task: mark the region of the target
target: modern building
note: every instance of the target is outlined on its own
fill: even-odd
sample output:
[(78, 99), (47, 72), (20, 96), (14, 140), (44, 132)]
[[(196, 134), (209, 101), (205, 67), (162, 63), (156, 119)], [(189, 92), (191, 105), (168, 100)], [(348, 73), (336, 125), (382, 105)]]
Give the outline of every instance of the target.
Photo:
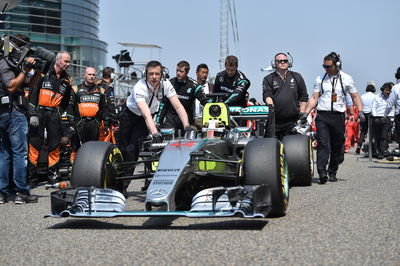
[(98, 39), (99, 25), (99, 0), (22, 0), (17, 7), (11, 9), (6, 12), (1, 19), (0, 26), (0, 34), (15, 34), (20, 33), (30, 37), (33, 46), (41, 46), (54, 52), (61, 50), (65, 50), (71, 53), (73, 66), (69, 70), (70, 74), (75, 77), (82, 77), (83, 66), (92, 66), (98, 68), (104, 67), (106, 63), (107, 43)]

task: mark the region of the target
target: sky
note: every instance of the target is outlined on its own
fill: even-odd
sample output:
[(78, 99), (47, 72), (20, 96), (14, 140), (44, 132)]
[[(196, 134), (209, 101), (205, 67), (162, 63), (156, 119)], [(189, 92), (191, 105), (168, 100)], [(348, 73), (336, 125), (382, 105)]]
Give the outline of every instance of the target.
[[(400, 65), (400, 41), (398, 13), (400, 9), (400, 0), (338, 0), (334, 1), (314, 0), (292, 0), (280, 1), (258, 0), (235, 0), (239, 39), (238, 45), (234, 45), (232, 30), (229, 22), (229, 54), (236, 55), (239, 59), (239, 69), (251, 80), (250, 96), (262, 101), (262, 79), (269, 73), (259, 70), (270, 65), (275, 54), (279, 52), (290, 52), (294, 59), (292, 70), (301, 73), (311, 96), (315, 77), (325, 72), (322, 67), (323, 57), (333, 51), (340, 54), (343, 66), (342, 70), (351, 75), (360, 94), (365, 93), (365, 88), (369, 81), (374, 81), (378, 90), (383, 83), (390, 81), (394, 82), (394, 74)], [(220, 0), (170, 0), (134, 1), (122, 0), (100, 0), (100, 25), (99, 38), (108, 43), (107, 64), (116, 68), (116, 62), (111, 58), (124, 48), (117, 42), (143, 43), (160, 45), (162, 49), (127, 48), (135, 62), (158, 60), (169, 69), (171, 78), (175, 76), (176, 63), (184, 59), (192, 65), (188, 76), (195, 78), (195, 71), (198, 64), (205, 63), (209, 66), (211, 77), (221, 71), (219, 62), (220, 56)]]

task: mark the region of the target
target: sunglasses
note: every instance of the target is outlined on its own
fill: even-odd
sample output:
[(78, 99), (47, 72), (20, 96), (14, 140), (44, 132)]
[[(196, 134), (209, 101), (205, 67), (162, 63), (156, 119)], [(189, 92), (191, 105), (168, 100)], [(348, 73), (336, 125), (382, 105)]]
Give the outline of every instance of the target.
[(329, 69), (334, 66), (332, 65), (322, 65), (324, 69)]
[(287, 59), (283, 59), (285, 60), (274, 60), (278, 63), (287, 63), (290, 61)]

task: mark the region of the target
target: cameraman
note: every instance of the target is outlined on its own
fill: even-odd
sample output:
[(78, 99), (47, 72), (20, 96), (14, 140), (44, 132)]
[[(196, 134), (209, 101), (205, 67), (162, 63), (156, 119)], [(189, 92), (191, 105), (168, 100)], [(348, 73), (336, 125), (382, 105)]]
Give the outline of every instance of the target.
[[(69, 66), (71, 58), (70, 54), (65, 51), (60, 51), (56, 56), (56, 60), (54, 65), (47, 74), (42, 76), (39, 80), (37, 86), (31, 91), (29, 99), (29, 115), (30, 131), (29, 158), (30, 182), (33, 186), (37, 180), (37, 164), (40, 150), (45, 140), (45, 130), (47, 130), (48, 166), (48, 176), (50, 181), (54, 181), (57, 177), (57, 169), (60, 158), (60, 153), (59, 146), (62, 134), (61, 115), (67, 109), (71, 96), (71, 90), (72, 80), (66, 71)], [(63, 146), (69, 141), (63, 138)]]
[[(27, 76), (27, 73), (31, 71), (30, 65), (36, 63), (33, 58), (26, 58), (19, 69), (11, 60), (10, 55), (0, 60), (0, 137), (1, 141), (0, 148), (0, 204), (4, 204), (7, 200), (9, 193), (8, 187), (9, 185), (9, 174), (11, 171), (13, 180), (15, 184), (16, 196), (14, 201), (16, 204), (29, 203), (34, 203), (38, 201), (37, 196), (31, 195), (29, 186), (27, 184), (27, 154), (28, 150), (27, 143), (28, 123), (23, 111), (22, 102), (23, 94), (22, 87)], [(14, 49), (23, 48), (24, 45), (30, 42), (29, 38), (23, 35), (16, 35), (13, 39)], [(10, 172), (10, 166), (14, 167)]]

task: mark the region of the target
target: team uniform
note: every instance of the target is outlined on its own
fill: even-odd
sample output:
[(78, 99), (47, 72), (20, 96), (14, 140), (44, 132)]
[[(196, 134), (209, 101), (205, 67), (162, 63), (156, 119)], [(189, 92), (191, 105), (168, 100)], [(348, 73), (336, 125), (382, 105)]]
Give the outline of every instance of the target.
[(274, 103), (275, 119), (276, 136), (280, 139), (289, 134), (295, 124), (298, 120), (300, 107), (299, 102), (308, 102), (308, 95), (306, 86), (304, 80), (300, 74), (289, 70), (284, 78), (281, 77), (279, 73), (275, 71), (263, 78), (263, 97), (264, 101), (268, 97), (272, 98)]
[(150, 85), (145, 79), (140, 79), (135, 85), (131, 94), (127, 100), (126, 106), (121, 113), (120, 120), (119, 133), (117, 139), (118, 144), (124, 157), (125, 161), (137, 161), (139, 150), (140, 139), (146, 137), (149, 133), (144, 119), (137, 105), (140, 102), (145, 102), (149, 107), (150, 111), (153, 116), (158, 111), (160, 102), (164, 96), (169, 99), (177, 93), (169, 80), (162, 80), (160, 84), (161, 89), (157, 90)]
[[(180, 81), (176, 78), (169, 79), (176, 92), (178, 97), (186, 112), (188, 116), (189, 122), (192, 126), (194, 123), (194, 110), (195, 100), (197, 100), (203, 105), (207, 104), (207, 99), (204, 93), (202, 86), (198, 84), (194, 79), (188, 78), (184, 81)], [(170, 128), (181, 129), (183, 132), (183, 126), (178, 115), (170, 102), (165, 96), (160, 104), (159, 113), (155, 121), (160, 124), (160, 127), (165, 128)]]
[[(108, 109), (109, 121), (104, 120), (104, 125), (102, 126), (109, 127), (117, 127), (118, 125), (118, 119), (116, 111), (115, 102), (115, 98), (114, 89), (110, 83), (104, 80), (100, 80), (99, 86), (103, 88), (105, 91), (106, 108)], [(103, 133), (105, 132), (101, 130), (100, 135), (100, 139), (107, 139), (107, 136)], [(110, 130), (108, 135), (113, 134), (113, 130)], [(103, 129), (103, 127), (100, 128)]]
[(400, 82), (393, 87), (389, 98), (387, 102), (386, 110), (385, 111), (384, 116), (388, 116), (393, 107), (395, 108), (395, 124), (396, 136), (396, 140), (400, 147)]
[(230, 77), (227, 74), (225, 70), (218, 73), (215, 80), (214, 93), (229, 93), (228, 97), (223, 98), (223, 100), (227, 105), (232, 106), (240, 106), (244, 108), (247, 106), (245, 95), (247, 91), (250, 86), (250, 82), (242, 72), (238, 70), (234, 76)]
[(77, 86), (73, 86), (73, 91), (67, 113), (68, 117), (75, 124), (79, 134), (78, 135), (82, 143), (89, 141), (99, 140), (100, 132), (100, 124), (104, 121), (110, 121), (109, 115), (109, 111), (106, 105), (105, 94), (105, 90), (101, 87), (94, 84), (92, 86), (88, 86), (84, 83)]
[(37, 164), (40, 150), (45, 140), (45, 130), (47, 134), (46, 142), (48, 151), (48, 173), (50, 181), (57, 177), (57, 168), (60, 157), (59, 143), (62, 135), (61, 116), (67, 109), (70, 99), (72, 82), (71, 78), (65, 71), (58, 77), (53, 68), (48, 74), (41, 77), (38, 82), (38, 86), (33, 89), (29, 96), (29, 104), (28, 109), (30, 117), (34, 116), (38, 117), (39, 121), (38, 127), (31, 127), (29, 134), (30, 139), (29, 148), (29, 166), (31, 177), (34, 180), (37, 173)]
[(339, 165), (344, 159), (345, 126), (346, 94), (357, 92), (352, 77), (344, 72), (340, 71), (337, 75), (329, 76), (326, 73), (317, 77), (314, 84), (314, 93), (320, 93), (320, 96), (318, 100), (316, 122), (318, 147), (317, 152), (317, 168), (319, 176), (336, 176)]
[[(387, 97), (382, 93), (377, 94), (372, 101), (371, 109), (372, 121), (372, 125), (373, 147), (372, 145), (373, 150), (373, 154), (377, 153), (377, 157), (381, 159), (383, 158), (388, 148), (389, 140), (389, 133), (391, 128), (391, 124), (389, 120), (384, 119), (386, 106), (387, 106), (390, 96), (389, 94)], [(394, 110), (390, 110), (392, 111), (387, 115), (394, 117)]]
[(372, 102), (374, 98), (376, 95), (372, 92), (369, 91), (367, 92), (361, 96), (361, 101), (363, 106), (363, 110), (365, 115), (365, 120), (364, 122), (360, 122), (360, 134), (357, 148), (361, 149), (361, 147), (365, 140), (365, 138), (368, 132), (368, 128), (369, 126), (368, 124), (369, 118), (371, 111)]

